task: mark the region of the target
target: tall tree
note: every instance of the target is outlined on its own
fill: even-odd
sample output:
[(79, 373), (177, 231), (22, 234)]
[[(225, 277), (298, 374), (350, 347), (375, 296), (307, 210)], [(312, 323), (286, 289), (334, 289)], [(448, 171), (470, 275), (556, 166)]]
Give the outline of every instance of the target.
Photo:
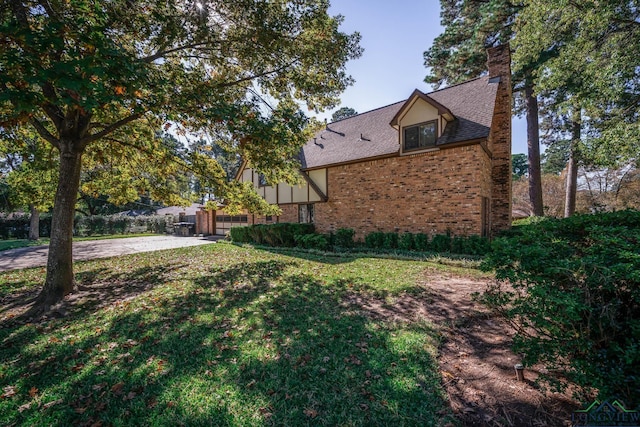
[(526, 176), (528, 172), (528, 162), (527, 155), (519, 153), (517, 154), (512, 154), (512, 179), (515, 181), (521, 178)]
[(354, 109), (350, 107), (342, 107), (336, 111), (332, 114), (332, 121), (335, 122), (339, 120), (342, 120), (347, 118), (358, 114), (358, 112)]
[[(73, 216), (82, 170), (83, 155), (91, 147), (102, 143), (106, 152), (123, 159), (127, 152), (114, 147), (132, 147), (149, 156), (149, 164), (175, 160), (147, 134), (131, 128), (143, 122), (147, 128), (176, 125), (179, 132), (204, 133), (224, 127), (238, 142), (237, 151), (272, 180), (288, 178), (296, 173), (295, 154), (306, 139), (303, 129), (307, 120), (299, 110), (297, 100), (305, 101), (312, 110), (334, 106), (338, 95), (351, 81), (344, 71), (346, 61), (360, 55), (359, 34), (346, 35), (338, 30), (342, 18), (329, 16), (327, 0), (266, 1), (172, 0), (162, 2), (118, 0), (107, 1), (0, 0), (0, 121), (2, 128), (26, 122), (59, 152), (59, 179), (55, 197), (46, 280), (33, 311), (46, 310), (73, 290), (72, 245)], [(179, 164), (200, 174), (205, 181), (235, 207), (243, 203), (254, 209), (268, 209), (250, 187), (227, 182), (224, 172), (214, 159), (192, 152), (184, 159), (176, 159)], [(273, 105), (265, 109), (264, 95), (269, 95)]]
[[(481, 75), (486, 72), (486, 48), (492, 46), (509, 42), (514, 36), (513, 23), (521, 7), (520, 3), (507, 0), (489, 0), (485, 1), (467, 0), (441, 0), (441, 24), (445, 27), (445, 31), (435, 39), (431, 48), (424, 53), (425, 64), (431, 71), (424, 80), (439, 87), (444, 84), (455, 84)], [(516, 86), (516, 92), (522, 93), (522, 100), (527, 122), (528, 165), (529, 193), (531, 204), (535, 215), (543, 215), (543, 209), (540, 164), (540, 146), (538, 124), (538, 110), (537, 99), (533, 90), (533, 82), (530, 75), (536, 64), (532, 63), (529, 67), (522, 68), (512, 79)]]
[[(637, 142), (640, 135), (638, 107), (640, 103), (640, 70), (637, 65), (640, 61), (640, 7), (636, 1), (606, 0), (599, 2), (584, 0), (557, 0), (552, 2), (541, 0), (526, 0), (517, 21), (517, 34), (514, 41), (516, 52), (514, 58), (515, 64), (526, 64), (536, 60), (539, 65), (535, 77), (536, 86), (540, 92), (550, 92), (563, 94), (555, 102), (557, 109), (573, 117), (569, 163), (571, 173), (579, 140), (582, 159), (616, 168), (640, 157), (640, 146)], [(575, 174), (568, 173), (567, 189), (575, 188)], [(568, 214), (575, 200), (567, 200)], [(574, 198), (573, 192), (567, 191), (568, 199)]]

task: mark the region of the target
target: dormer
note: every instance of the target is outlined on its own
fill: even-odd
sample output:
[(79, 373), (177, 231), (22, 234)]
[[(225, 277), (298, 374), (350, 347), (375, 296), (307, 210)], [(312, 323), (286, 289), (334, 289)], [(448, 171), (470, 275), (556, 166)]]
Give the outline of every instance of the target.
[(455, 118), (449, 109), (420, 91), (416, 89), (399, 110), (390, 123), (391, 126), (398, 130), (400, 149), (400, 154), (413, 154), (419, 152), (429, 151), (437, 149), (437, 141), (444, 131), (448, 122), (453, 122)]

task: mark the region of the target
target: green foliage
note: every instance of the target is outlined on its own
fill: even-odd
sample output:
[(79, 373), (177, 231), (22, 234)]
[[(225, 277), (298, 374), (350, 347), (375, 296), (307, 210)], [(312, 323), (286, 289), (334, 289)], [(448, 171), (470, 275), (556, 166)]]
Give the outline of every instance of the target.
[(236, 243), (248, 243), (252, 242), (250, 232), (250, 226), (234, 226), (236, 227), (231, 227), (229, 232), (229, 236), (232, 241)]
[(162, 215), (142, 216), (133, 217), (121, 215), (113, 215), (107, 216), (96, 215), (92, 216), (76, 216), (74, 224), (74, 235), (84, 237), (102, 235), (125, 234), (132, 233), (149, 232), (159, 234), (163, 234), (172, 229), (173, 220), (173, 216)]
[(238, 243), (252, 243), (280, 247), (292, 247), (296, 246), (296, 236), (300, 236), (309, 234), (313, 234), (315, 229), (313, 224), (285, 223), (279, 223), (275, 224), (261, 224), (242, 227), (232, 227), (230, 233), (231, 240)]
[[(542, 363), (551, 370), (559, 370), (570, 381), (585, 389), (596, 388), (601, 398), (616, 398), (636, 402), (640, 400), (639, 382), (640, 348), (640, 218), (639, 211), (621, 211), (612, 213), (593, 215), (582, 215), (560, 220), (549, 218), (517, 227), (508, 236), (497, 238), (493, 243), (491, 252), (483, 266), (486, 270), (495, 270), (498, 282), (490, 287), (483, 297), (484, 302), (501, 313), (515, 326), (517, 333), (514, 339), (515, 351), (525, 354), (525, 364)], [(556, 377), (546, 377), (552, 384), (563, 386)]]
[(538, 92), (554, 98), (553, 107), (555, 113), (561, 115), (577, 107), (583, 112), (584, 127), (589, 129), (589, 136), (583, 140), (592, 160), (598, 164), (610, 166), (639, 158), (637, 139), (639, 127), (636, 94), (640, 88), (640, 74), (636, 65), (640, 62), (640, 34), (636, 29), (640, 13), (637, 3), (617, 0), (607, 0), (595, 3), (587, 0), (567, 1), (528, 0), (515, 22), (514, 55), (514, 72), (536, 63), (535, 78)]
[(348, 228), (340, 228), (335, 232), (333, 240), (334, 245), (338, 247), (346, 248), (350, 248), (354, 246), (354, 242), (355, 230)]
[(345, 119), (352, 116), (357, 115), (358, 113), (355, 109), (348, 107), (342, 107), (336, 111), (332, 114), (332, 122), (334, 122)]
[(381, 232), (374, 232), (367, 234), (365, 237), (365, 246), (369, 248), (382, 248), (384, 243), (385, 233)]
[(419, 233), (414, 236), (414, 241), (415, 249), (418, 251), (427, 251), (430, 249), (429, 244), (429, 238), (427, 234), (421, 233)]
[(450, 233), (435, 235), (430, 243), (429, 236), (423, 233), (414, 234), (410, 233), (404, 233), (400, 235), (393, 233), (374, 232), (365, 236), (365, 247), (372, 249), (377, 249), (392, 250), (399, 249), (405, 251), (432, 252), (451, 252), (456, 254), (477, 255), (485, 255), (492, 249), (488, 238), (474, 235), (470, 236), (460, 236), (452, 237)]
[(29, 232), (29, 215), (25, 214), (13, 214), (9, 216), (0, 214), (0, 239), (27, 239)]
[(445, 234), (440, 234), (434, 235), (431, 241), (430, 246), (431, 250), (435, 252), (450, 252), (452, 249), (452, 238), (449, 232)]
[(512, 165), (512, 179), (515, 181), (527, 175), (528, 171), (528, 158), (526, 154), (513, 154), (511, 163)]
[(325, 251), (329, 249), (329, 239), (325, 235), (317, 234), (304, 234), (302, 235), (296, 235), (295, 238), (297, 246), (307, 249), (313, 249)]
[[(182, 192), (186, 171), (196, 177), (201, 191), (227, 201), (230, 208), (244, 207), (255, 213), (272, 214), (276, 209), (259, 200), (254, 188), (229, 182), (223, 166), (205, 152), (178, 153), (156, 136), (159, 129), (171, 130), (178, 135), (211, 135), (228, 153), (239, 155), (264, 174), (269, 182), (282, 181), (297, 175), (299, 149), (310, 136), (305, 130), (308, 122), (300, 104), (313, 111), (334, 107), (341, 92), (353, 82), (345, 70), (347, 60), (360, 57), (359, 35), (340, 32), (341, 16), (330, 17), (328, 1), (312, 0), (278, 2), (202, 0), (195, 2), (136, 2), (117, 0), (102, 3), (89, 0), (39, 3), (17, 0), (0, 8), (0, 130), (28, 125), (60, 155), (58, 188), (54, 202), (54, 215), (48, 273), (39, 306), (45, 309), (72, 290), (72, 246), (64, 244), (70, 235), (78, 190), (94, 198), (108, 189), (115, 204), (131, 201), (148, 191), (153, 199), (173, 205), (189, 199)], [(87, 170), (100, 179), (90, 179), (79, 189), (83, 163)]]
[(392, 249), (397, 249), (398, 247), (398, 233), (392, 232), (388, 232), (390, 233), (384, 233), (383, 243), (382, 244), (382, 248), (389, 250)]
[(481, 2), (470, 0), (456, 1), (456, 2), (441, 0), (441, 24), (444, 28), (444, 32), (435, 39), (432, 45), (424, 54), (425, 66), (429, 67), (431, 73), (425, 78), (425, 82), (441, 86), (445, 84), (456, 84), (477, 77), (486, 71), (486, 47), (509, 42), (512, 36), (513, 25), (506, 25), (515, 15), (519, 6), (508, 0), (490, 0)]
[(400, 249), (409, 251), (415, 249), (414, 237), (412, 233), (403, 233), (400, 237), (398, 243), (399, 250)]
[[(88, 216), (77, 215), (74, 220), (74, 236), (84, 237), (115, 234), (142, 233), (148, 232), (158, 234), (163, 234), (172, 229), (173, 217), (164, 215), (139, 216), (133, 217), (118, 215), (104, 216), (100, 215)], [(29, 214), (13, 214), (9, 216), (0, 214), (0, 238), (5, 239), (13, 238), (24, 239), (28, 237), (29, 225)], [(40, 218), (39, 237), (50, 237), (52, 216), (44, 213)]]

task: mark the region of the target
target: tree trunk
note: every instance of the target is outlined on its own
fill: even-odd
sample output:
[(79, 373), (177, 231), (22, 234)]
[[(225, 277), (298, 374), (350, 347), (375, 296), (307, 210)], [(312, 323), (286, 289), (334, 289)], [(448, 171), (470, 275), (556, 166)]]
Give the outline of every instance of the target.
[(527, 125), (528, 166), (529, 197), (532, 208), (533, 214), (537, 216), (544, 216), (542, 192), (540, 156), (539, 128), (538, 105), (537, 98), (533, 92), (533, 84), (526, 81), (525, 92), (526, 117)]
[(574, 113), (574, 116), (572, 122), (572, 137), (570, 145), (570, 149), (569, 158), (567, 166), (565, 203), (564, 218), (572, 216), (575, 212), (577, 188), (577, 174), (578, 170), (577, 163), (577, 147), (581, 137), (580, 111)]
[(55, 204), (53, 210), (47, 268), (47, 272), (44, 287), (39, 295), (34, 308), (40, 311), (47, 312), (54, 305), (74, 290), (74, 282), (72, 252), (72, 240), (75, 208), (80, 179), (82, 153), (72, 151), (73, 144), (69, 142), (61, 142), (61, 148), (59, 172), (59, 181), (55, 198)]
[(28, 240), (34, 241), (39, 239), (39, 227), (40, 213), (33, 204), (29, 204), (30, 214), (30, 222), (29, 233)]

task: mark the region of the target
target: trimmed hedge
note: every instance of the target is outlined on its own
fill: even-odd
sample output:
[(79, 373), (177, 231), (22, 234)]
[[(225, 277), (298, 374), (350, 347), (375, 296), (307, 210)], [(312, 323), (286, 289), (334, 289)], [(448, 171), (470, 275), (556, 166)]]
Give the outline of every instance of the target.
[(399, 249), (405, 251), (432, 252), (461, 254), (470, 255), (485, 255), (492, 249), (488, 238), (475, 235), (469, 236), (460, 236), (452, 237), (449, 233), (436, 235), (430, 240), (427, 234), (421, 233), (416, 234), (408, 233), (399, 234), (395, 233), (373, 232), (365, 236), (364, 246), (371, 249), (379, 249), (392, 250)]
[[(354, 241), (355, 230), (346, 228), (342, 228), (328, 235), (315, 234), (313, 224), (280, 223), (276, 224), (235, 227), (230, 228), (230, 239), (237, 243), (252, 243), (271, 246), (293, 247), (298, 246), (303, 248), (323, 250), (334, 250), (354, 248), (358, 246), (370, 249), (379, 249), (385, 251), (396, 251), (443, 252), (467, 255), (484, 255), (491, 249), (489, 239), (478, 236), (470, 236), (452, 237), (448, 234), (440, 235), (435, 235), (430, 242), (427, 234), (395, 233), (373, 232), (365, 236), (364, 243)], [(308, 235), (312, 237), (302, 237)]]
[(232, 227), (230, 230), (230, 237), (233, 242), (242, 243), (252, 243), (278, 247), (296, 247), (296, 236), (313, 234), (315, 230), (313, 224), (283, 223), (276, 224), (262, 224), (238, 227)]
[[(160, 234), (165, 234), (168, 229), (172, 229), (173, 215), (158, 215), (133, 217), (117, 215), (104, 216), (100, 215), (90, 216), (78, 216), (74, 220), (74, 236), (86, 237), (91, 236), (148, 232)], [(0, 239), (28, 239), (29, 225), (29, 214), (13, 214), (11, 217), (0, 215)], [(41, 214), (39, 227), (40, 237), (50, 237), (51, 225), (51, 214)]]
[[(497, 280), (482, 297), (483, 302), (503, 315), (517, 330), (514, 340), (515, 352), (525, 354), (524, 363), (528, 366), (542, 362), (551, 372), (559, 372), (569, 381), (588, 391), (595, 388), (602, 399), (621, 399), (631, 402), (640, 402), (640, 283), (640, 211), (622, 211), (592, 215), (579, 215), (564, 219), (548, 218), (517, 227), (492, 242), (492, 251), (483, 264), (484, 270), (495, 270)], [(556, 375), (544, 378), (552, 384), (563, 388), (567, 383)]]
[(348, 228), (339, 228), (335, 233), (333, 240), (333, 244), (338, 247), (346, 248), (350, 248), (354, 246), (355, 242), (354, 243), (355, 230)]

